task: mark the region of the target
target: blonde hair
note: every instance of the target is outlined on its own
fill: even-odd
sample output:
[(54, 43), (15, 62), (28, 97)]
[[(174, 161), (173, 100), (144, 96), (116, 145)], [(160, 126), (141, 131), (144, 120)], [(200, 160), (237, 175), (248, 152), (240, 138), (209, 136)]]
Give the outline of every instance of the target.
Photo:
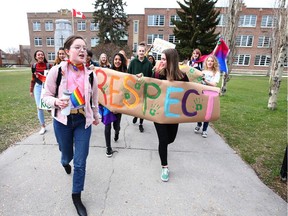
[(217, 58), (216, 59), (215, 55), (210, 55), (205, 59), (204, 64), (204, 70), (208, 70), (207, 64), (208, 58), (212, 58), (214, 60), (214, 64), (213, 65), (212, 70), (214, 74), (219, 71), (219, 64)]
[[(109, 67), (111, 66), (108, 60), (108, 57), (106, 53), (102, 53), (99, 58), (99, 63), (100, 67), (106, 67), (104, 66)], [(101, 58), (103, 56), (107, 57), (106, 58), (106, 61), (103, 65)]]

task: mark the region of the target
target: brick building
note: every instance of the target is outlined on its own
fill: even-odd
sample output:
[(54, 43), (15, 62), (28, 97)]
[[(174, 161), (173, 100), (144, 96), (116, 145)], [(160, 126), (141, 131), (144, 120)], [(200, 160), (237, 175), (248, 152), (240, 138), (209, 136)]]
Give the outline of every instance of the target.
[[(268, 73), (271, 55), (271, 46), (273, 19), (273, 8), (247, 8), (243, 5), (240, 15), (238, 28), (236, 34), (236, 53), (233, 59), (233, 72), (253, 72)], [(83, 12), (87, 19), (73, 18), (70, 10), (66, 9), (62, 9), (54, 13), (27, 13), (27, 17), (29, 29), (31, 52), (31, 57), (37, 48), (44, 51), (49, 62), (53, 62), (55, 58), (55, 42), (54, 33), (56, 20), (61, 19), (65, 19), (70, 21), (74, 30), (74, 34), (78, 34), (84, 37), (87, 42), (88, 48), (94, 47), (100, 42), (97, 36), (98, 26), (93, 23), (93, 12)], [(146, 41), (147, 45), (152, 45), (154, 38), (160, 38), (173, 43), (177, 40), (173, 34), (174, 27), (171, 23), (171, 19), (177, 19), (176, 8), (145, 8), (144, 14), (128, 14), (130, 25), (128, 31), (128, 36), (127, 43), (131, 50), (135, 51), (139, 42)], [(216, 30), (221, 33), (225, 25), (225, 12), (226, 8), (216, 8), (221, 11), (220, 18), (220, 22)]]

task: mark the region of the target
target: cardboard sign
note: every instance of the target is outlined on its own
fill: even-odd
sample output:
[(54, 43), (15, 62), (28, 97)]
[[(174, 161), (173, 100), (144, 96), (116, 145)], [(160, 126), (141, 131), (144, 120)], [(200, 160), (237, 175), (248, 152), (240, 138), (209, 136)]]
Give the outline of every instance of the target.
[(170, 48), (175, 48), (176, 45), (167, 41), (163, 40), (159, 38), (155, 38), (153, 44), (153, 48), (152, 46), (151, 52), (155, 52), (159, 54), (161, 54), (163, 50)]
[[(47, 110), (51, 110), (51, 107), (46, 104), (43, 100), (43, 97), (46, 91), (45, 88), (45, 82), (42, 83), (42, 88), (41, 92), (40, 101), (39, 109)], [(47, 75), (49, 71), (50, 70), (44, 70), (44, 76), (47, 77)]]
[(220, 89), (216, 87), (207, 86), (193, 82), (170, 81), (144, 77), (139, 79), (134, 75), (115, 71), (111, 69), (95, 67), (94, 71), (97, 75), (98, 81), (98, 85), (99, 103), (106, 107), (111, 111), (134, 116), (159, 123), (178, 123), (189, 122), (214, 121), (218, 119), (220, 115), (220, 101), (219, 97)]

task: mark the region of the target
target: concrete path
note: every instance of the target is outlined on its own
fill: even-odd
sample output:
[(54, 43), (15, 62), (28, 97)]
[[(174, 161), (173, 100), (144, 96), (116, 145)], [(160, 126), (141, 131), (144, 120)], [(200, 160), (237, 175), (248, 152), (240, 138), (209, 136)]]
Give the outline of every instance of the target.
[[(188, 123), (180, 124), (178, 134), (175, 142), (169, 146), (168, 160), (170, 171), (170, 180), (166, 184), (160, 180), (160, 161), (158, 153), (158, 141), (153, 122), (144, 121), (145, 133), (139, 133), (138, 124), (132, 124), (132, 116), (122, 115), (120, 138), (117, 143), (112, 142), (113, 149), (119, 151), (110, 158), (106, 158), (105, 151), (104, 126), (93, 126), (93, 132), (87, 166), (85, 189), (81, 196), (90, 216), (223, 216), (287, 216), (287, 203), (261, 182), (253, 170), (210, 128), (206, 139), (193, 132), (196, 123)], [(72, 202), (71, 195), (72, 175), (67, 175), (60, 163), (60, 153), (54, 135), (51, 123), (44, 137), (36, 133), (6, 150), (0, 156), (0, 216), (73, 216), (77, 214)]]

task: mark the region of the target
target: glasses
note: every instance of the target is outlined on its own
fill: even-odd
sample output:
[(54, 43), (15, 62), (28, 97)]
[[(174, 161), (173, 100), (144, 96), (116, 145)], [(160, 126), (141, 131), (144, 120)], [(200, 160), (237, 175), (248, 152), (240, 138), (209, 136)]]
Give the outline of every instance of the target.
[(70, 48), (73, 48), (77, 51), (79, 51), (83, 49), (83, 51), (87, 51), (87, 47), (81, 46), (77, 46), (73, 47)]

